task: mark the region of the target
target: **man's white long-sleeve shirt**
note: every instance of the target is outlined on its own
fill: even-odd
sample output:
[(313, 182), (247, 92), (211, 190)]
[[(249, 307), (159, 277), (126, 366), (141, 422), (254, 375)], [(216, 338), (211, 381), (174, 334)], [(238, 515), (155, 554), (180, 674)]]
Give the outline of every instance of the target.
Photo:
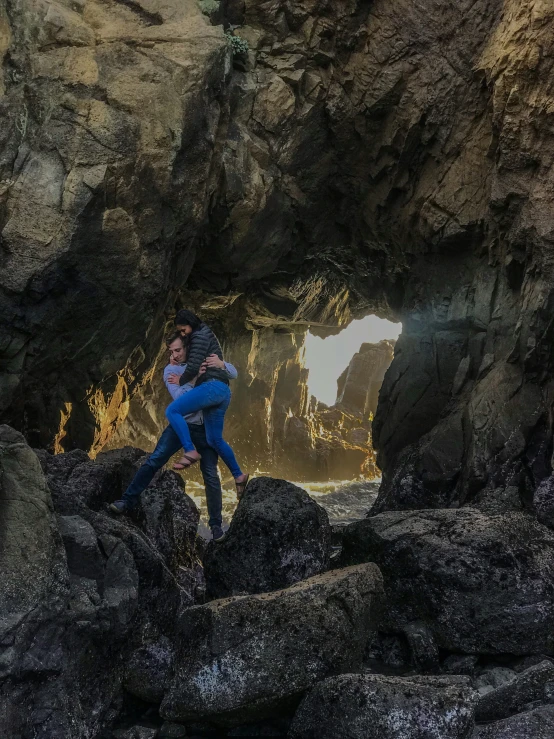
[[(164, 382), (173, 400), (190, 391), (194, 387), (190, 382), (183, 385), (174, 384), (169, 382), (168, 378), (170, 374), (175, 374), (179, 375), (183, 374), (187, 367), (186, 363), (181, 365), (175, 365), (169, 364), (164, 369), (163, 376)], [(194, 424), (203, 424), (203, 414), (201, 410), (184, 417), (187, 423)], [(238, 375), (236, 368), (232, 364), (225, 362), (225, 369), (230, 379), (236, 379)]]

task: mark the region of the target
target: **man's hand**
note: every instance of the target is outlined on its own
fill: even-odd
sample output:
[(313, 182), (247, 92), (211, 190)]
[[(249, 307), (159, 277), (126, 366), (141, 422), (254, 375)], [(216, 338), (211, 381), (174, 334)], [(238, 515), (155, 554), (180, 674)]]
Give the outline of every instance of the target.
[(167, 380), (170, 384), (174, 384), (179, 385), (180, 377), (180, 375), (176, 374), (168, 374)]
[(206, 367), (210, 368), (225, 369), (225, 365), (224, 361), (219, 358), (216, 354), (210, 354), (206, 359), (204, 363)]
[(205, 361), (201, 366), (198, 373), (198, 377), (206, 373), (207, 369), (207, 365)]

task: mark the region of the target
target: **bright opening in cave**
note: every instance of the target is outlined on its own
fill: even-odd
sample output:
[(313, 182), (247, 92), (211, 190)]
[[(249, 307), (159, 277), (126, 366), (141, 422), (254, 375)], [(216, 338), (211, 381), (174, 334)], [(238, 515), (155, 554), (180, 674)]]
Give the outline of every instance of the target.
[(401, 324), (378, 318), (374, 315), (369, 315), (362, 319), (354, 321), (338, 334), (322, 338), (308, 332), (305, 343), (305, 367), (309, 370), (308, 383), (309, 392), (321, 402), (329, 406), (335, 403), (337, 395), (337, 380), (348, 365), (354, 354), (358, 352), (362, 343), (377, 343), (382, 340), (389, 339), (396, 340), (401, 332)]

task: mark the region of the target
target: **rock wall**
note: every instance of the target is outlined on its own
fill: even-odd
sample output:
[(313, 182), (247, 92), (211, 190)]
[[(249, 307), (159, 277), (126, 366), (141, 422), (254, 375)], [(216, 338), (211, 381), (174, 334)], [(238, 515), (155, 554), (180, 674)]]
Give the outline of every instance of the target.
[(370, 311), (402, 321), (404, 329), (381, 396), (373, 430), (384, 478), (377, 509), (459, 504), (483, 490), (515, 485), (525, 502), (551, 468), (552, 259), (550, 158), (553, 148), (550, 117), (553, 10), (545, 0), (463, 0), (310, 2), (303, 0), (224, 2), (221, 11), (251, 47), (230, 71), (230, 51), (220, 28), (210, 26), (193, 2), (123, 4), (90, 0), (76, 10), (66, 2), (37, 4), (10, 2), (0, 20), (3, 91), (0, 103), (0, 225), (2, 237), (2, 416), (13, 420), (35, 443), (89, 446), (105, 441), (120, 422), (131, 394), (152, 367), (165, 317), (195, 263), (188, 285), (219, 296), (244, 293), (250, 304), (248, 319), (258, 328), (282, 324), (336, 326)]
[(149, 369), (160, 343), (165, 311), (173, 305), (177, 287), (188, 277), (208, 203), (207, 184), (221, 110), (219, 101), (231, 61), (221, 31), (208, 25), (194, 0), (175, 0), (155, 4), (89, 1), (81, 3), (25, 0), (7, 3), (0, 17), (0, 51), (3, 85), (0, 89), (0, 206), (1, 260), (0, 297), (2, 368), (0, 403), (5, 418), (14, 420), (34, 445), (88, 448), (107, 440), (137, 382)]

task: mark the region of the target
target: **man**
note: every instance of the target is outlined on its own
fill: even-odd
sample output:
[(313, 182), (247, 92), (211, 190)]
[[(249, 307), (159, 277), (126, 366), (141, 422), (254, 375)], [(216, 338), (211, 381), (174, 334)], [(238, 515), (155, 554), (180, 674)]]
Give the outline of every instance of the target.
[[(207, 443), (202, 410), (185, 417), (194, 445), (201, 455), (200, 467), (204, 480), (210, 527), (214, 541), (221, 541), (224, 536), (222, 529), (222, 490), (217, 468), (218, 455)], [(128, 513), (137, 507), (141, 493), (150, 483), (157, 471), (163, 467), (181, 448), (181, 443), (172, 427), (168, 426), (161, 435), (155, 449), (138, 471), (121, 499), (111, 504), (110, 509), (117, 514)], [(191, 390), (196, 379), (184, 385), (175, 384), (169, 381), (170, 375), (183, 373), (186, 369), (186, 348), (185, 341), (180, 332), (175, 332), (165, 341), (169, 351), (170, 363), (164, 368), (164, 382), (173, 399)], [(215, 355), (211, 355), (206, 360), (201, 373), (208, 367), (226, 371), (229, 378), (234, 380), (237, 376), (237, 372), (233, 365), (225, 362)]]

